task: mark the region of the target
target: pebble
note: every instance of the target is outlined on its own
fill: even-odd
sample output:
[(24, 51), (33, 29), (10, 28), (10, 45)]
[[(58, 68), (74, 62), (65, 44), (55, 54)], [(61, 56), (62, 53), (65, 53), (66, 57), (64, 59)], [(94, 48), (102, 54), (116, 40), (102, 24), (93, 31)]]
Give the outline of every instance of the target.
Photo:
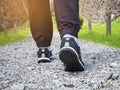
[(12, 85), (10, 90), (24, 90), (24, 87), (26, 87), (22, 84), (14, 84), (13, 87)]
[[(93, 88), (97, 90), (99, 89), (102, 90), (113, 90), (112, 87), (115, 90), (120, 90), (119, 86), (120, 84), (119, 80), (120, 68), (120, 57), (120, 51), (119, 49), (115, 49), (110, 47), (92, 43), (87, 41), (80, 41), (81, 51), (82, 58), (85, 63), (85, 65), (87, 69), (83, 72), (73, 72), (69, 73), (64, 71), (64, 66), (61, 62), (58, 56), (53, 54), (56, 58), (54, 61), (48, 64), (37, 64), (37, 57), (36, 53), (38, 49), (35, 43), (31, 37), (29, 37), (30, 39), (25, 41), (16, 43), (11, 45), (0, 47), (0, 90), (45, 90), (43, 89), (50, 90), (93, 90)], [(60, 40), (59, 36), (56, 32), (54, 35), (53, 41), (52, 43), (53, 53), (58, 53), (60, 44)], [(116, 56), (115, 57), (111, 56), (112, 54)], [(99, 82), (103, 82), (102, 84)], [(101, 88), (105, 88), (103, 89), (101, 89)], [(116, 51), (115, 53), (113, 52)], [(116, 64), (111, 64), (114, 63)]]
[(93, 90), (96, 90), (98, 88), (97, 84), (94, 84), (93, 86)]
[(107, 79), (108, 80), (110, 80), (112, 78), (113, 74), (112, 72)]
[(114, 62), (110, 64), (110, 67), (113, 68), (117, 67), (117, 63), (114, 63)]
[(90, 54), (88, 58), (91, 59), (96, 59), (95, 54), (91, 54), (91, 56)]
[(64, 83), (63, 85), (66, 87), (73, 88), (75, 86), (71, 83)]
[(112, 80), (118, 80), (119, 76), (120, 75), (113, 75), (112, 78)]
[(118, 80), (119, 76), (119, 75), (111, 73), (107, 80), (111, 80), (110, 79), (114, 80)]
[(25, 86), (23, 90), (30, 90), (28, 86)]

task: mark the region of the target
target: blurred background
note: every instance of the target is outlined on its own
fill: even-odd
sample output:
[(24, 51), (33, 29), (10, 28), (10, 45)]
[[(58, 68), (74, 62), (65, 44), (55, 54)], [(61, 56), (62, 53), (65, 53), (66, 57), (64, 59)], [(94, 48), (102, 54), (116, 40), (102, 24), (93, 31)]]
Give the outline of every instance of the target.
[[(90, 40), (91, 41), (98, 42), (112, 46), (116, 47), (120, 47), (120, 28), (119, 30), (120, 24), (120, 0), (79, 0), (79, 4), (80, 8), (79, 11), (80, 11), (81, 29), (79, 36), (80, 39)], [(0, 0), (0, 45), (5, 45), (9, 43), (15, 42), (21, 40), (27, 36), (30, 32), (28, 16), (27, 7), (27, 0)], [(50, 0), (51, 10), (53, 20), (53, 24), (55, 31), (57, 28), (55, 20), (54, 7), (53, 0)], [(116, 40), (118, 42), (113, 42)], [(97, 38), (97, 40), (95, 39), (93, 38)]]

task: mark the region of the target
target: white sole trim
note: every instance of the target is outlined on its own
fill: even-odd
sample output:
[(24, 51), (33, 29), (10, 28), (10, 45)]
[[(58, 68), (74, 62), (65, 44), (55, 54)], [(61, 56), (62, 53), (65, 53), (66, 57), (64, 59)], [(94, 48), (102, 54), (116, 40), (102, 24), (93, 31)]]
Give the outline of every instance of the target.
[(64, 47), (59, 50), (62, 51), (64, 49), (69, 49), (73, 50), (73, 53), (74, 51), (77, 56), (79, 62), (85, 70), (85, 67), (80, 60), (78, 53), (71, 47)]
[(38, 61), (47, 60), (48, 61), (52, 61), (48, 58), (38, 58)]

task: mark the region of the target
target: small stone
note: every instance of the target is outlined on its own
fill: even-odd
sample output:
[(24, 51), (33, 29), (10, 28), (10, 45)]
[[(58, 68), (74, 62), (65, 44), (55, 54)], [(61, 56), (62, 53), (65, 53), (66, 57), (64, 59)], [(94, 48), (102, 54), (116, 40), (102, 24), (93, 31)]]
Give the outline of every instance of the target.
[(29, 90), (29, 87), (27, 86), (25, 86), (23, 90)]
[(112, 78), (113, 74), (112, 72), (108, 78), (106, 79), (109, 80)]
[(110, 64), (110, 67), (113, 68), (117, 67), (117, 63), (114, 63), (114, 62)]
[(95, 83), (93, 86), (93, 90), (96, 90), (98, 87)]
[(104, 88), (105, 87), (103, 82), (101, 82), (100, 85), (101, 88)]
[(84, 82), (86, 80), (82, 79), (81, 82)]
[(22, 84), (14, 84), (13, 87), (12, 85), (10, 90), (24, 90), (24, 85)]
[(96, 59), (95, 55), (93, 54), (92, 53), (89, 57), (89, 59)]
[(107, 80), (111, 80), (110, 79), (114, 80), (118, 80), (119, 76), (120, 75), (113, 75), (113, 73), (111, 74), (110, 75)]
[(66, 87), (73, 88), (75, 86), (73, 84), (69, 83), (64, 83), (66, 84), (62, 84)]
[(112, 75), (112, 80), (118, 80), (119, 76), (120, 75), (114, 75), (113, 77)]

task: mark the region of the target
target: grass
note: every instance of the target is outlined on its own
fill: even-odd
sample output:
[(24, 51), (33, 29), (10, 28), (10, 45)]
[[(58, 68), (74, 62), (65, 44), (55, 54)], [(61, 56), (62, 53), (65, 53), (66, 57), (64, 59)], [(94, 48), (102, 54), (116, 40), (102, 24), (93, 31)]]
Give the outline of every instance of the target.
[[(83, 26), (79, 33), (79, 38), (83, 40), (86, 40), (91, 41), (97, 43), (99, 43), (114, 47), (119, 48), (120, 48), (120, 18), (118, 18), (118, 19), (112, 22), (112, 34), (110, 35), (106, 35), (106, 25), (104, 24), (93, 24), (92, 27), (92, 32), (89, 32), (88, 30), (88, 26), (86, 22), (83, 23)], [(15, 34), (13, 29), (9, 30), (8, 29), (8, 33), (7, 37), (5, 37), (3, 32), (0, 32), (0, 46), (3, 46), (7, 44), (11, 44), (22, 40), (27, 37), (28, 34), (30, 34), (30, 30), (28, 27), (27, 29), (23, 28), (23, 26), (20, 27), (21, 30), (17, 30), (17, 34), (16, 32)], [(57, 26), (54, 20), (53, 21), (53, 26), (55, 30), (57, 30)], [(54, 16), (53, 19), (55, 19)]]
[(57, 29), (56, 19), (55, 16), (52, 16), (52, 17), (53, 29), (57, 31), (58, 27)]
[(17, 33), (15, 33), (13, 29), (8, 30), (8, 33), (6, 37), (5, 37), (3, 32), (0, 32), (0, 46), (4, 46), (5, 45), (14, 43), (22, 40), (27, 37), (28, 34), (30, 34), (30, 29), (28, 28), (24, 28), (22, 25), (19, 29), (21, 30), (17, 30)]
[(83, 26), (79, 33), (79, 38), (83, 40), (93, 41), (94, 42), (103, 44), (117, 48), (120, 48), (120, 18), (118, 18), (118, 19), (112, 22), (112, 29), (111, 33), (113, 34), (109, 35), (106, 35), (106, 25), (104, 24), (93, 24), (92, 27), (92, 32), (89, 32), (88, 30), (88, 26), (86, 22), (84, 22)]

